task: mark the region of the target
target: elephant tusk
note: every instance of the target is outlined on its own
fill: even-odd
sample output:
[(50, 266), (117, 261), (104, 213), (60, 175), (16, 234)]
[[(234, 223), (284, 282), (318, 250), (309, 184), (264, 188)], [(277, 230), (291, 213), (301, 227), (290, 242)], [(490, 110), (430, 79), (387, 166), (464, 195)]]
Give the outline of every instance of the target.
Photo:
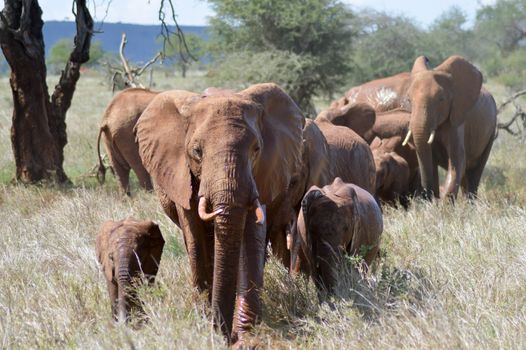
[(290, 252), (292, 245), (292, 235), (289, 231), (289, 233), (287, 233), (286, 238), (286, 242), (287, 250), (289, 250)]
[(402, 144), (402, 146), (406, 146), (411, 136), (411, 130), (409, 130)]
[(431, 133), (429, 138), (427, 142), (428, 144), (432, 144), (433, 141), (435, 136), (435, 131), (434, 129)]
[(256, 219), (256, 224), (261, 225), (265, 222), (265, 214), (264, 209), (257, 198), (254, 201), (255, 213), (257, 220)]
[(223, 209), (219, 209), (211, 213), (206, 213), (207, 207), (207, 201), (204, 197), (200, 197), (199, 201), (198, 210), (198, 214), (201, 219), (202, 220), (206, 222), (206, 221), (210, 221), (214, 219), (215, 217), (223, 212)]

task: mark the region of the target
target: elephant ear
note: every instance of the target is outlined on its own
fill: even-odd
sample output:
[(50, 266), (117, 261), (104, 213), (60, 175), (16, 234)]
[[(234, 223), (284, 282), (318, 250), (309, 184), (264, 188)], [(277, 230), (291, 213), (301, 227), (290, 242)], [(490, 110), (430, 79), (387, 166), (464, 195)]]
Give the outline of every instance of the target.
[(417, 73), (422, 71), (426, 71), (429, 70), (429, 59), (425, 56), (419, 56), (415, 61), (412, 68), (411, 72), (413, 73)]
[(165, 241), (163, 237), (159, 227), (158, 224), (150, 220), (149, 219), (148, 224), (149, 242), (152, 247), (156, 246), (160, 246), (162, 251), (162, 249), (165, 243)]
[(313, 206), (314, 202), (324, 197), (324, 193), (320, 188), (316, 186), (312, 186), (307, 192), (303, 198), (301, 202), (301, 215), (303, 222), (303, 228), (300, 232), (301, 245), (303, 246), (303, 249), (307, 258), (309, 268), (314, 272), (314, 250), (313, 252), (315, 238), (317, 237), (313, 237), (313, 232), (309, 231), (310, 227), (309, 227), (312, 217), (314, 214)]
[(450, 122), (454, 127), (458, 126), (464, 122), (467, 113), (475, 104), (480, 94), (483, 79), (482, 74), (476, 67), (460, 56), (451, 56), (434, 70), (450, 73), (452, 79), (452, 91), (453, 95), (450, 116)]
[(165, 241), (162, 235), (158, 224), (152, 221), (148, 222), (149, 229), (148, 227), (149, 236), (148, 240), (149, 244), (149, 251), (151, 259), (147, 259), (150, 260), (146, 262), (145, 267), (148, 271), (145, 272), (152, 275), (156, 275), (158, 271), (159, 266)]
[(355, 103), (346, 105), (338, 109), (331, 110), (326, 114), (326, 118), (336, 125), (345, 126), (351, 129), (366, 140), (370, 140), (373, 137), (371, 132), (376, 120), (376, 113), (373, 107), (366, 103)]
[(189, 121), (179, 111), (189, 97), (196, 95), (193, 93), (179, 90), (165, 92), (157, 95), (141, 115), (135, 127), (136, 139), (139, 146), (139, 153), (145, 167), (155, 182), (171, 200), (185, 209), (190, 209), (190, 201), (192, 194), (191, 175), (185, 153), (185, 142), (186, 132), (189, 126)]
[(254, 85), (240, 92), (241, 95), (261, 105), (263, 111), (260, 122), (263, 145), (259, 161), (254, 170), (255, 179), (262, 204), (269, 204), (279, 195), (286, 191), (290, 182), (292, 175), (300, 171), (302, 160), (302, 131), (305, 120), (301, 111), (295, 103), (280, 87), (272, 83)]

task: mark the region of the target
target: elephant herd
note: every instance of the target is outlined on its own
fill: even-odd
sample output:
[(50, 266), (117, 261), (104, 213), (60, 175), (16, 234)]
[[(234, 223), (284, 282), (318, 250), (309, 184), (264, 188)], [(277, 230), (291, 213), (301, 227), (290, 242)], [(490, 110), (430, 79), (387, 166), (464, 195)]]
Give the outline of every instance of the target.
[[(459, 189), (474, 199), (493, 141), (496, 128), (496, 107), (492, 95), (482, 87), (482, 73), (462, 57), (452, 56), (434, 69), (429, 69), (427, 59), (421, 55), (414, 63), (412, 71), (369, 82), (353, 88), (314, 119), (306, 119), (294, 101), (277, 85), (270, 83), (253, 85), (239, 92), (210, 88), (201, 93), (173, 90), (159, 93), (130, 88), (116, 96), (106, 110), (99, 133), (123, 191), (129, 194), (129, 171), (133, 168), (142, 187), (155, 190), (165, 213), (182, 231), (191, 269), (193, 285), (201, 292), (207, 292), (214, 322), (231, 344), (242, 342), (246, 334), (261, 318), (262, 308), (260, 294), (263, 283), (263, 271), (268, 252), (274, 255), (293, 273), (304, 273), (312, 277), (317, 287), (331, 292), (337, 281), (337, 261), (343, 254), (358, 255), (366, 269), (378, 254), (383, 225), (379, 203), (408, 206), (412, 196), (455, 199)], [(152, 280), (156, 275), (164, 241), (157, 225), (150, 221), (129, 219), (102, 225), (97, 240), (97, 254), (106, 276), (115, 319), (128, 319), (130, 307), (140, 305), (128, 291), (131, 279), (143, 273)], [(438, 165), (447, 171), (444, 187), (439, 187)], [(105, 171), (99, 152), (101, 179)]]

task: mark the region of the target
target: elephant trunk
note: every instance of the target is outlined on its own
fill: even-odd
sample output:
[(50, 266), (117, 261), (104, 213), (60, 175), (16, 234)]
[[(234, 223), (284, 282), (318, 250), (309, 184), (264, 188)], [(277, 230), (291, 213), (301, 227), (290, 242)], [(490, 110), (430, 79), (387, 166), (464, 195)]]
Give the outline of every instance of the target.
[(121, 254), (119, 258), (119, 264), (117, 270), (118, 293), (117, 312), (117, 320), (120, 322), (128, 322), (128, 314), (129, 306), (128, 295), (131, 284), (131, 278), (129, 268), (129, 263), (130, 263), (128, 254)]
[(421, 112), (414, 112), (411, 117), (410, 128), (411, 133), (412, 133), (417, 155), (421, 180), (421, 184), (424, 192), (423, 194), (426, 199), (431, 199), (433, 195), (438, 197), (439, 193), (436, 185), (439, 181), (435, 177), (432, 149), (432, 145), (434, 138), (436, 126), (432, 122), (432, 118), (429, 117), (426, 111)]
[(226, 207), (224, 212), (217, 216), (215, 220), (215, 235), (213, 285), (211, 304), (215, 324), (221, 328), (222, 332), (230, 342), (235, 304), (239, 262), (241, 245), (247, 213), (247, 209), (238, 207)]
[[(211, 303), (215, 323), (231, 343), (236, 296), (236, 291), (239, 292), (238, 281), (238, 272), (244, 273), (240, 269), (240, 259), (242, 244), (252, 242), (256, 233), (254, 227), (261, 227), (264, 220), (264, 210), (259, 202), (255, 182), (252, 176), (250, 162), (231, 155), (226, 155), (226, 162), (214, 165), (214, 182), (206, 182), (206, 179), (202, 179), (199, 195), (206, 198), (206, 202), (210, 203), (210, 209), (214, 216), (214, 238), (215, 236), (213, 283)], [(256, 256), (246, 256), (244, 264), (250, 265), (255, 263)], [(247, 216), (253, 221), (252, 226), (247, 224)], [(216, 159), (225, 159), (225, 157), (216, 157)], [(222, 169), (219, 175), (217, 169)], [(246, 309), (251, 310), (249, 304)]]

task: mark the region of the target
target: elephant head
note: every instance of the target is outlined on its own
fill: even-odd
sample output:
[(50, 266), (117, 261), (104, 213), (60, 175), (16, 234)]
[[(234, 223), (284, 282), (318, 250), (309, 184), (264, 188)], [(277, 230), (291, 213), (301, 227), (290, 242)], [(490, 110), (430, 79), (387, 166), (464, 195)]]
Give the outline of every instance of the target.
[(360, 214), (357, 210), (358, 199), (355, 190), (344, 183), (338, 176), (332, 183), (321, 188), (313, 185), (304, 196), (301, 203), (301, 210), (298, 216), (297, 222), (293, 230), (291, 242), (291, 266), (295, 268), (293, 274), (301, 271), (311, 276), (319, 290), (325, 287), (330, 293), (337, 282), (336, 273), (338, 259), (344, 251), (342, 245), (346, 235), (346, 227), (351, 227)]
[(130, 313), (133, 309), (140, 311), (140, 304), (136, 297), (132, 287), (133, 279), (143, 276), (147, 279), (149, 283), (153, 283), (158, 270), (164, 244), (164, 240), (157, 224), (149, 220), (141, 221), (130, 218), (120, 221), (107, 221), (101, 227), (96, 239), (96, 250), (98, 260), (102, 266), (106, 280), (112, 308), (112, 313), (115, 320), (124, 321), (128, 320)]
[(345, 97), (333, 103), (329, 109), (320, 113), (317, 118), (322, 118), (324, 117), (335, 125), (345, 126), (353, 130), (365, 140), (370, 143), (374, 137), (373, 130), (373, 126), (375, 125), (376, 117), (376, 113), (374, 109), (371, 105), (362, 102), (343, 104), (340, 102)]
[(406, 142), (412, 133), (417, 153), (422, 184), (427, 196), (431, 196), (431, 190), (438, 197), (438, 180), (434, 171), (432, 155), (432, 146), (437, 130), (454, 130), (464, 123), (467, 113), (475, 104), (479, 96), (482, 84), (482, 75), (477, 68), (460, 56), (452, 56), (434, 69), (428, 69), (426, 62), (420, 56), (415, 63), (411, 72), (410, 83), (407, 93), (411, 103), (411, 111), (410, 130), (406, 138)]
[[(262, 280), (264, 253), (264, 243), (255, 254), (244, 257), (244, 263), (240, 265), (240, 252), (244, 245), (252, 245), (261, 230), (257, 227), (265, 221), (262, 205), (269, 205), (287, 190), (292, 175), (297, 172), (301, 164), (302, 132), (304, 118), (300, 110), (288, 95), (275, 84), (258, 84), (238, 93), (222, 90), (201, 95), (179, 91), (171, 91), (160, 94), (148, 107), (137, 122), (136, 133), (142, 160), (155, 182), (177, 206), (188, 211), (197, 210), (202, 221), (213, 222), (214, 237), (213, 278), (211, 297), (211, 306), (216, 325), (221, 327), (224, 335), (230, 339), (235, 305), (238, 273), (243, 274), (246, 269), (257, 268), (257, 278)], [(255, 318), (259, 311), (251, 310)]]

